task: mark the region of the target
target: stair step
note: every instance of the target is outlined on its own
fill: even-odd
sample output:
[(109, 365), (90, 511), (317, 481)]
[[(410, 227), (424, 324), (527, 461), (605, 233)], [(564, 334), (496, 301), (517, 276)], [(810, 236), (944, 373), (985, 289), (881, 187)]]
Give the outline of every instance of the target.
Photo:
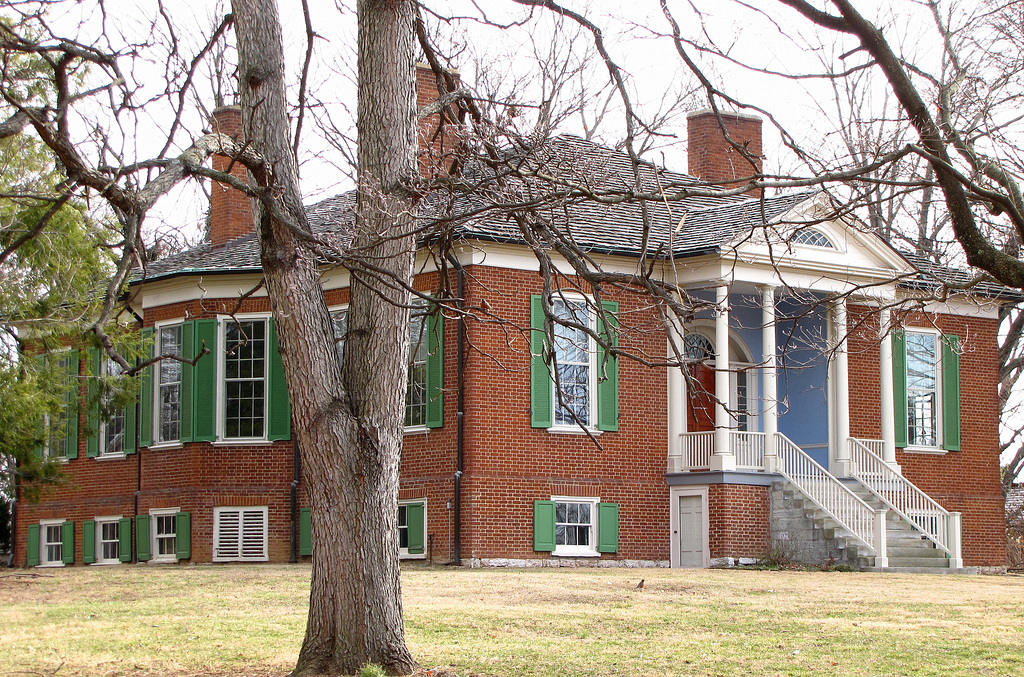
[(890, 558), (895, 557), (930, 557), (946, 559), (944, 552), (935, 548), (902, 546), (887, 544), (887, 552)]
[(928, 557), (895, 557), (889, 556), (889, 567), (903, 567), (920, 568), (924, 567), (931, 568), (948, 568), (948, 560), (944, 557), (940, 558)]

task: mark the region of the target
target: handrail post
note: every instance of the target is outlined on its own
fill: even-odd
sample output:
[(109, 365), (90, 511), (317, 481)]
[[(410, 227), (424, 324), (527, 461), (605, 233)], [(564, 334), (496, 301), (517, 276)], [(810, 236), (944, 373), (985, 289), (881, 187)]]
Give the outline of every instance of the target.
[(874, 518), (875, 563), (875, 567), (882, 568), (889, 566), (889, 560), (887, 555), (886, 526), (887, 509), (879, 509), (875, 511)]
[(961, 536), (962, 532), (962, 514), (959, 512), (949, 512), (950, 519), (947, 522), (949, 531), (948, 538), (950, 553), (949, 569), (959, 569), (963, 567)]

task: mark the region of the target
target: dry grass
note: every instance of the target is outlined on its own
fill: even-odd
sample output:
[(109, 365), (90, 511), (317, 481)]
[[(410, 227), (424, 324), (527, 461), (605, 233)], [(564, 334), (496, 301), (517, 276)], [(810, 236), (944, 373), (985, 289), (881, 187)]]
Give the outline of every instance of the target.
[[(460, 675), (529, 676), (604, 675), (1024, 675), (1024, 577), (905, 576), (870, 574), (740, 571), (600, 570), (470, 570), (411, 567), (404, 576), (407, 635), (415, 656), (426, 666), (448, 666)], [(307, 566), (160, 567), (156, 566), (47, 569), (52, 578), (0, 577), (0, 674), (81, 675), (285, 675), (294, 659), (303, 634), (309, 571)], [(643, 590), (633, 590), (641, 576), (647, 580)]]

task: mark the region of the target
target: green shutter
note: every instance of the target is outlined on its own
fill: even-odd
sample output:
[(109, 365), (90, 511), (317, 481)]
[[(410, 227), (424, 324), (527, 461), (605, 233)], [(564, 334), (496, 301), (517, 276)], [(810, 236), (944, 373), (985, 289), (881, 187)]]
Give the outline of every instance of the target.
[(269, 351), (269, 361), (268, 380), (267, 384), (269, 409), (268, 414), (268, 440), (285, 440), (291, 438), (290, 403), (284, 369), (278, 343), (275, 323), (272, 318), (268, 321)]
[(98, 456), (99, 428), (100, 423), (99, 416), (99, 403), (100, 391), (99, 384), (101, 361), (101, 354), (99, 348), (89, 348), (89, 374), (87, 393), (88, 391), (88, 435), (86, 449), (88, 458)]
[(119, 529), (118, 533), (119, 539), (119, 558), (121, 562), (130, 562), (132, 558), (132, 518), (121, 518), (119, 521)]
[(540, 552), (553, 552), (556, 546), (555, 539), (555, 502), (536, 500), (534, 504), (533, 527), (533, 550)]
[[(597, 389), (597, 429), (604, 431), (618, 431), (618, 358), (613, 356), (605, 361), (606, 350), (599, 344), (597, 352), (597, 376), (598, 380)], [(613, 301), (602, 301), (602, 306), (611, 326), (611, 331), (607, 331), (602, 320), (598, 318), (597, 329), (598, 335), (609, 342), (613, 347), (618, 345), (617, 319), (618, 309), (618, 303)]]
[(424, 539), (425, 523), (425, 503), (411, 503), (406, 505), (406, 517), (407, 523), (408, 545), (407, 550), (409, 554), (423, 554), (425, 549)]
[(906, 448), (908, 437), (908, 417), (906, 357), (906, 342), (905, 333), (901, 330), (894, 330), (892, 334), (893, 377), (895, 434), (895, 447)]
[(83, 548), (83, 563), (87, 564), (91, 564), (95, 562), (95, 522), (92, 520), (87, 520), (83, 522), (82, 532)]
[(429, 428), (437, 428), (443, 426), (443, 383), (444, 321), (440, 307), (436, 307), (434, 313), (426, 317), (427, 347), (426, 374), (426, 390), (427, 400), (425, 425)]
[(137, 397), (135, 402), (131, 402), (126, 406), (125, 411), (124, 450), (124, 454), (127, 455), (136, 453), (138, 444), (137, 418), (138, 410)]
[(65, 564), (74, 564), (74, 521), (66, 520), (62, 525), (62, 562)]
[(151, 519), (149, 515), (138, 515), (135, 517), (136, 527), (136, 550), (137, 560), (141, 562), (152, 560), (151, 542), (150, 535)]
[(40, 525), (34, 524), (28, 526), (26, 552), (27, 566), (38, 566), (40, 563)]
[[(154, 396), (153, 389), (154, 366), (150, 365), (143, 370), (140, 379), (140, 425), (139, 445), (143, 447), (153, 446), (153, 400)], [(152, 359), (154, 355), (154, 328), (145, 328), (140, 332), (144, 345), (144, 355), (146, 360)]]
[(553, 424), (553, 381), (547, 365), (544, 360), (544, 353), (547, 347), (547, 338), (544, 328), (544, 313), (541, 295), (532, 295), (531, 299), (530, 316), (530, 342), (531, 364), (530, 374), (531, 392), (531, 426), (537, 428), (550, 428)]
[(311, 556), (313, 552), (311, 508), (304, 508), (300, 510), (299, 527), (299, 554), (302, 556)]
[(603, 553), (616, 553), (618, 549), (619, 515), (619, 504), (600, 502), (598, 506), (598, 538), (597, 551)]
[(199, 353), (204, 345), (210, 352), (199, 359), (193, 371), (192, 385), (193, 389), (192, 430), (192, 441), (214, 441), (216, 437), (218, 349), (217, 345), (218, 323), (217, 319), (203, 319), (194, 321), (195, 335), (193, 347), (195, 354)]
[[(180, 431), (180, 442), (185, 443), (193, 441), (193, 417), (194, 369), (191, 364), (182, 361), (180, 404), (181, 408)], [(182, 322), (182, 338), (181, 353), (182, 357), (188, 360), (194, 359), (196, 352), (195, 321)], [(204, 362), (204, 367), (209, 363)]]
[(957, 451), (961, 450), (960, 391), (960, 372), (959, 363), (960, 341), (959, 337), (955, 335), (943, 335), (942, 340), (942, 386), (943, 446), (946, 450)]
[(179, 559), (190, 559), (191, 555), (191, 521), (189, 512), (180, 512), (176, 514), (175, 526), (176, 530), (176, 557)]
[(79, 354), (77, 350), (72, 350), (68, 356), (68, 385), (66, 410), (67, 414), (66, 442), (65, 457), (70, 460), (77, 459), (79, 451), (78, 443), (79, 425), (80, 389), (79, 372), (80, 368), (79, 361)]

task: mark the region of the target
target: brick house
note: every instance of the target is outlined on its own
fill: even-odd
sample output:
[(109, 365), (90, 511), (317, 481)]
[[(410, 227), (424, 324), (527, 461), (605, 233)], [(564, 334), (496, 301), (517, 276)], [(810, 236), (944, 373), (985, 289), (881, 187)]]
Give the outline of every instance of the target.
[[(469, 307), (486, 308), (505, 324), (461, 321), (425, 310), (414, 318), (399, 502), (399, 537), (403, 557), (471, 565), (666, 566), (701, 567), (754, 560), (778, 549), (809, 563), (846, 562), (859, 567), (1005, 568), (1006, 558), (998, 457), (997, 337), (1000, 290), (990, 286), (940, 302), (927, 299), (936, 271), (838, 218), (824, 197), (808, 193), (770, 197), (692, 198), (671, 208), (651, 204), (653, 243), (643, 243), (639, 206), (574, 203), (563, 214), (574, 240), (609, 270), (630, 272), (660, 244), (673, 254), (657, 261), (665, 276), (716, 308), (698, 312), (669, 335), (649, 298), (614, 292), (597, 307), (589, 296), (567, 289), (550, 300), (553, 314), (617, 339), (622, 349), (663, 362), (672, 344), (689, 359), (686, 369), (666, 369), (606, 356), (593, 335), (556, 325), (557, 385), (545, 361), (543, 287), (536, 258), (504, 221), (481, 219), (460, 226), (457, 266), (441, 272), (426, 253), (418, 259), (415, 289), (434, 292), (445, 274)], [(142, 379), (140, 402), (104, 421), (74, 407), (66, 441), (47, 452), (62, 457), (71, 482), (35, 504), (17, 503), (15, 564), (37, 566), (146, 562), (302, 561), (313, 550), (298, 452), (291, 440), (288, 403), (268, 301), (262, 289), (239, 301), (260, 280), (259, 256), (247, 201), (214, 184), (209, 243), (153, 264), (125, 299), (157, 354), (175, 352), (192, 359), (204, 344), (212, 349), (193, 366), (165, 360)], [(690, 174), (722, 184), (749, 172), (722, 141), (712, 113), (690, 115)], [(625, 155), (573, 137), (559, 137), (538, 162), (582, 171), (604, 186), (632, 174)], [(352, 195), (342, 195), (309, 207), (310, 224), (319, 231), (342, 231), (351, 218)], [(349, 273), (336, 267), (323, 271), (326, 296), (342, 340)], [(760, 120), (731, 114), (732, 135), (760, 154)], [(100, 373), (107, 367), (97, 354), (68, 354), (65, 362), (73, 374)], [(644, 180), (693, 184), (694, 177), (650, 168)], [(218, 116), (218, 129), (237, 130), (237, 115), (227, 108)]]

